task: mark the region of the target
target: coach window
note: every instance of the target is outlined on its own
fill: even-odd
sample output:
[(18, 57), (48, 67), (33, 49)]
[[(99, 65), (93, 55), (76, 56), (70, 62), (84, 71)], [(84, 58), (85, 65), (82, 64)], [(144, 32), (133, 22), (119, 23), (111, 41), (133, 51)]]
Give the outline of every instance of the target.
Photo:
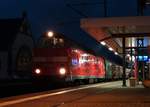
[(82, 56), (82, 60), (86, 60), (85, 56)]
[(97, 57), (96, 59), (96, 64), (100, 63), (99, 62), (99, 59)]
[(89, 58), (89, 56), (85, 56), (86, 60), (87, 62)]

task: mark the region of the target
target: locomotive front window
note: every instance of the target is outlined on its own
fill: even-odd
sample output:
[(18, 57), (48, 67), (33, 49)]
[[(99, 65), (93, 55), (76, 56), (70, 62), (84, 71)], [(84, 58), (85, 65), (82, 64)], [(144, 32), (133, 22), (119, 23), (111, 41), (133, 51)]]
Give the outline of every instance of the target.
[(59, 38), (59, 42), (62, 43), (64, 43), (64, 40), (61, 38)]

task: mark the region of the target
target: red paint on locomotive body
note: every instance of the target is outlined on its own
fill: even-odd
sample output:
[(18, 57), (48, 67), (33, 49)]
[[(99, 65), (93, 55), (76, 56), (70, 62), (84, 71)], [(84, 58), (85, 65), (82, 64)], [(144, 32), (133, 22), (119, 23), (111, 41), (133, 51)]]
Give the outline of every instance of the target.
[(67, 49), (63, 48), (55, 49), (57, 48), (36, 48), (35, 50), (34, 48), (33, 54), (34, 52), (33, 61), (33, 71), (38, 68), (41, 70), (41, 73), (37, 75), (37, 74), (35, 75), (40, 76), (55, 76), (57, 75), (58, 77), (59, 73), (59, 69), (62, 67), (63, 67), (67, 69), (70, 69), (68, 68), (69, 66), (69, 58), (68, 54)]
[[(49, 77), (53, 76), (58, 77), (62, 77), (66, 79), (66, 81), (74, 81), (78, 79), (82, 79), (97, 78), (104, 78), (105, 76), (105, 70), (104, 59), (100, 57), (96, 57), (92, 55), (88, 54), (83, 51), (78, 49), (66, 48), (36, 48), (38, 49), (34, 49), (33, 66), (33, 70), (40, 69), (41, 71), (39, 74), (33, 73), (37, 76), (42, 76)], [(62, 67), (64, 67), (66, 71), (66, 73), (62, 75), (61, 73), (60, 75), (59, 69)]]
[[(72, 79), (81, 79), (96, 78), (104, 78), (105, 76), (105, 70), (104, 59), (99, 57), (96, 57), (87, 53), (84, 52), (84, 51), (77, 49), (73, 49), (72, 52), (72, 58), (71, 56), (72, 62), (71, 70), (72, 74)], [(74, 57), (75, 56), (77, 57)]]

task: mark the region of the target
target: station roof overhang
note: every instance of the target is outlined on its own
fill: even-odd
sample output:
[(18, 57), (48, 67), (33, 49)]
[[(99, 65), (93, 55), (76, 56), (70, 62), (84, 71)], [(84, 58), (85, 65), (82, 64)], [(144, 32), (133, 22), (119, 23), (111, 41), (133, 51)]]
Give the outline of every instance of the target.
[[(110, 46), (111, 47), (116, 51), (122, 53), (122, 39), (119, 39), (124, 37), (127, 38), (131, 37), (134, 38), (141, 37), (147, 35), (147, 37), (150, 36), (150, 16), (133, 16), (131, 17), (115, 17), (97, 18), (91, 18), (81, 19), (80, 23), (80, 27), (85, 31), (91, 36), (99, 42), (101, 41), (105, 41), (108, 47)], [(107, 39), (108, 38), (110, 39)]]

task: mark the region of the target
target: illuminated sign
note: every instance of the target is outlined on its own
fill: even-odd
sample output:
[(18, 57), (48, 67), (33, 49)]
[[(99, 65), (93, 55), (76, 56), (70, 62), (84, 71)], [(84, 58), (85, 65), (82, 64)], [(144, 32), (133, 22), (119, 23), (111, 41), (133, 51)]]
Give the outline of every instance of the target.
[(78, 65), (78, 60), (76, 59), (72, 59), (72, 65), (75, 65), (73, 66)]
[(137, 56), (138, 61), (148, 61), (149, 60), (148, 56)]

